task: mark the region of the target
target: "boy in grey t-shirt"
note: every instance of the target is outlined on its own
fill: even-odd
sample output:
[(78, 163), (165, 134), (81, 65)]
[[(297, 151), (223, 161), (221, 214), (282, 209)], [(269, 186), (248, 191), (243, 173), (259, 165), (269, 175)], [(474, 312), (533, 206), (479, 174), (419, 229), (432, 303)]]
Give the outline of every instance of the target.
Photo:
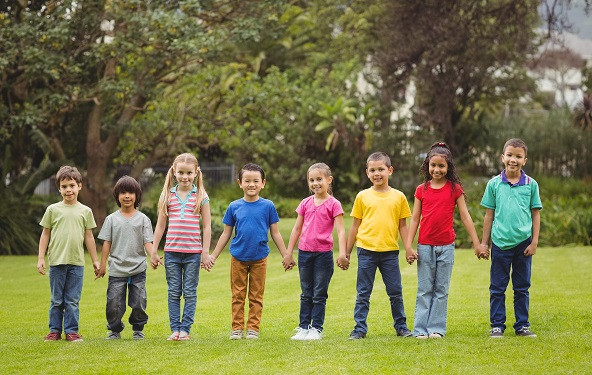
[(148, 217), (137, 209), (141, 201), (141, 187), (136, 180), (128, 176), (123, 176), (117, 182), (114, 188), (113, 193), (116, 203), (121, 208), (107, 217), (97, 238), (104, 240), (100, 267), (97, 273), (97, 278), (105, 276), (106, 270), (106, 262), (109, 255), (109, 275), (106, 306), (107, 328), (111, 331), (106, 339), (119, 339), (124, 326), (122, 318), (126, 308), (126, 290), (128, 294), (128, 302), (132, 310), (129, 321), (133, 328), (133, 339), (144, 339), (143, 328), (149, 318), (146, 312), (146, 253), (150, 256), (151, 265), (155, 270), (161, 262), (156, 249), (152, 247), (153, 235), (152, 225)]

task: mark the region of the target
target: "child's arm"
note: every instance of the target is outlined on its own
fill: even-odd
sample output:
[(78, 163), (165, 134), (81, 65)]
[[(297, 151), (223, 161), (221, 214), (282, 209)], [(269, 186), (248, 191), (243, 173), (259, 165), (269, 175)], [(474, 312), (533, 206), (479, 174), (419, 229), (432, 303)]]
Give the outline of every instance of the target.
[(100, 264), (99, 268), (96, 274), (95, 280), (99, 278), (103, 278), (106, 273), (106, 264), (111, 247), (111, 242), (105, 240), (103, 243), (102, 248), (102, 252)]
[(201, 206), (201, 213), (202, 233), (201, 231), (202, 239), (202, 253), (201, 262), (204, 268), (209, 271), (213, 264), (210, 259), (210, 255), (209, 253), (211, 241), (211, 212), (209, 203)]
[(144, 244), (144, 247), (146, 252), (150, 257), (150, 262), (151, 266), (153, 269), (157, 269), (158, 265), (163, 265), (161, 259), (158, 254), (157, 248), (153, 245), (153, 242), (148, 242)]
[(347, 241), (344, 222), (342, 213), (334, 218), (335, 226), (337, 232), (339, 248), (339, 254), (338, 258), (336, 262), (339, 267), (343, 270), (347, 270), (349, 267), (349, 260), (346, 254)]
[(289, 263), (285, 264), (285, 261), (289, 254), (288, 253), (284, 241), (280, 232), (278, 226), (277, 222), (270, 225), (270, 233), (273, 240), (281, 254), (283, 259), (282, 263), (285, 270), (290, 270), (294, 267), (295, 263), (293, 260)]
[(232, 234), (233, 227), (228, 225), (225, 225), (224, 229), (218, 241), (214, 250), (210, 256), (210, 264), (211, 262), (210, 270), (213, 265), (214, 265), (216, 260), (221, 252), (229, 241)]
[(350, 260), (352, 250), (355, 243), (359, 227), (362, 221), (362, 219), (353, 217), (353, 221), (351, 225), (347, 239), (346, 248), (346, 254), (345, 254), (347, 259)]
[(304, 219), (302, 215), (298, 214), (298, 216), (290, 235), (289, 241), (287, 249), (287, 253), (282, 262), (285, 269), (287, 269), (291, 263), (295, 263), (293, 259), (293, 251), (300, 236)]
[(485, 214), (484, 218), (483, 227), (482, 241), (481, 239), (482, 248), (484, 247), (488, 249), (489, 249), (489, 243), (492, 225), (494, 217), (494, 210), (487, 208)]
[(413, 251), (412, 244), (417, 232), (421, 216), (421, 201), (416, 197), (414, 201), (413, 210), (407, 236), (403, 236), (403, 234), (401, 234), (405, 248), (406, 254), (406, 259), (409, 264), (413, 264), (413, 263), (418, 257), (417, 252)]
[(539, 235), (540, 231), (540, 209), (531, 209), (532, 221), (532, 241), (530, 245), (525, 249), (524, 254), (526, 256), (530, 256), (535, 255), (538, 244)]
[(153, 246), (156, 252), (157, 250), (158, 252), (159, 244), (160, 242), (164, 233), (166, 226), (167, 217), (164, 213), (160, 212), (159, 211), (157, 222), (155, 228), (153, 240)]
[(401, 239), (403, 239), (403, 240), (409, 236), (409, 232), (408, 227), (406, 222), (406, 218), (402, 218), (400, 219), (399, 220), (399, 231)]
[(463, 224), (473, 243), (474, 252), (478, 259), (485, 258), (483, 259), (488, 259), (489, 255), (488, 247), (482, 245), (479, 241), (474, 224), (467, 207), (464, 195), (460, 195), (456, 200), (456, 204), (458, 208), (460, 217)]
[(41, 234), (39, 242), (38, 253), (38, 258), (37, 269), (40, 274), (45, 275), (46, 273), (46, 267), (44, 259), (49, 242), (51, 235), (51, 229), (44, 227)]
[(97, 275), (100, 265), (97, 255), (96, 248), (96, 243), (91, 229), (86, 229), (85, 232), (84, 238), (84, 242), (91, 257), (93, 264), (95, 275)]

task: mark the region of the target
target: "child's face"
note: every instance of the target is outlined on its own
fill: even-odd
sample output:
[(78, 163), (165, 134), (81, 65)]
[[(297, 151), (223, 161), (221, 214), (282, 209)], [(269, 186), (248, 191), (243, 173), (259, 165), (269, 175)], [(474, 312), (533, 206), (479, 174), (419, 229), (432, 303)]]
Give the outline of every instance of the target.
[(522, 167), (526, 164), (527, 159), (525, 150), (520, 147), (507, 146), (502, 155), (501, 159), (505, 167), (506, 173), (512, 174), (516, 174), (520, 172)]
[(119, 204), (120, 202), (120, 207), (123, 209), (131, 209), (135, 208), (136, 195), (135, 192), (120, 192), (118, 196)]
[(81, 188), (82, 188), (82, 184), (77, 182), (73, 179), (62, 179), (59, 184), (59, 191), (63, 198), (63, 202), (67, 204), (73, 204), (77, 203), (77, 197)]
[(385, 188), (388, 184), (388, 180), (389, 176), (393, 174), (393, 166), (388, 167), (383, 160), (378, 160), (376, 161), (369, 161), (367, 166), (366, 173), (368, 177), (373, 184), (375, 188)]
[(332, 176), (327, 176), (319, 169), (312, 169), (308, 174), (308, 184), (310, 191), (317, 195), (324, 195), (326, 194), (331, 183), (333, 179)]
[(448, 169), (448, 165), (446, 160), (444, 156), (440, 155), (435, 155), (430, 158), (429, 163), (429, 173), (433, 180), (438, 182), (444, 180), (446, 176)]
[(260, 171), (243, 171), (242, 178), (237, 181), (240, 187), (244, 192), (244, 197), (247, 199), (254, 199), (258, 198), (260, 192), (263, 188), (265, 186), (266, 180), (262, 178)]
[(196, 176), (197, 169), (196, 165), (190, 163), (180, 162), (176, 164), (175, 173), (175, 177), (179, 186), (182, 187), (182, 190), (189, 190), (192, 186), (194, 180)]

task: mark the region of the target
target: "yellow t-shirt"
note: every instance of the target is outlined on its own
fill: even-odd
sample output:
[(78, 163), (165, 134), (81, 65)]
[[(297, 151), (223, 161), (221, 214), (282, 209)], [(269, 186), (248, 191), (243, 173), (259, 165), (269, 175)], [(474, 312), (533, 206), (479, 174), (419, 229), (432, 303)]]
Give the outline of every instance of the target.
[(356, 238), (357, 242), (357, 246), (368, 250), (380, 252), (398, 250), (399, 224), (399, 220), (411, 216), (410, 209), (406, 197), (402, 192), (392, 188), (387, 192), (377, 192), (373, 188), (369, 188), (358, 193), (355, 200), (351, 214), (355, 218), (361, 219), (361, 223)]

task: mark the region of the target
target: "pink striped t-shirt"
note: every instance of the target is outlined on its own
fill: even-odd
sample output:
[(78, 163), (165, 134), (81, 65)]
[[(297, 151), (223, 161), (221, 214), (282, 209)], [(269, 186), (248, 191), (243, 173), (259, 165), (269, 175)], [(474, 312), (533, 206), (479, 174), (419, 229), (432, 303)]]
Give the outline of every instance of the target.
[[(176, 193), (177, 185), (170, 190), (168, 206), (168, 229), (164, 251), (188, 253), (202, 253), (202, 243), (200, 225), (201, 214), (194, 214), (197, 197), (197, 187), (194, 186), (183, 202)], [(207, 194), (202, 201), (202, 205), (206, 204), (209, 200)]]

